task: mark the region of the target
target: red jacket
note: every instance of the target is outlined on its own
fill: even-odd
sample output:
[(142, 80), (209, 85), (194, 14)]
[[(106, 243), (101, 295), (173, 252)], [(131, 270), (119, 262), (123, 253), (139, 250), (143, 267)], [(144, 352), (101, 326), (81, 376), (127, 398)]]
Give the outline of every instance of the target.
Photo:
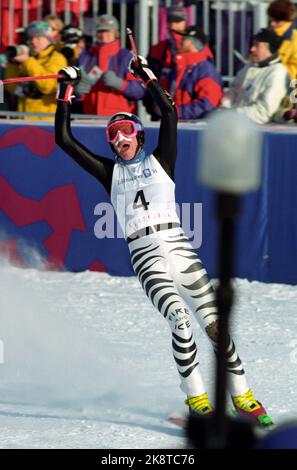
[(123, 79), (123, 84), (121, 89), (117, 91), (105, 86), (101, 77), (94, 85), (90, 93), (86, 95), (83, 102), (84, 112), (88, 114), (94, 114), (104, 116), (110, 116), (120, 111), (130, 112), (136, 114), (137, 109), (136, 105), (136, 101), (140, 99), (144, 96), (145, 90), (139, 81), (134, 78), (132, 74), (128, 71), (128, 65), (132, 56), (131, 52), (127, 49), (121, 49), (119, 39), (111, 43), (96, 45), (90, 51), (90, 58), (92, 65), (96, 64), (104, 73), (108, 70), (113, 70), (119, 77)]
[(172, 32), (169, 38), (165, 40), (161, 41), (155, 45), (151, 47), (148, 57), (148, 63), (150, 67), (159, 80), (162, 87), (168, 91), (170, 91), (170, 87), (171, 77), (174, 72), (175, 66), (175, 61), (176, 55), (180, 47), (183, 36), (180, 34)]

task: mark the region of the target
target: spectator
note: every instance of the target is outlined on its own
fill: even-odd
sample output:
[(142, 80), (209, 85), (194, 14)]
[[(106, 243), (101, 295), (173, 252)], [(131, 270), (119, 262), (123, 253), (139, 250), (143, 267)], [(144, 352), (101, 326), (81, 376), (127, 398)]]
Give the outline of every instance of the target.
[[(182, 39), (181, 33), (187, 28), (187, 17), (185, 8), (178, 6), (173, 6), (168, 8), (167, 13), (167, 18), (168, 38), (151, 47), (147, 58), (149, 66), (159, 80), (163, 88), (167, 91), (173, 94), (170, 85), (174, 83), (176, 71), (176, 66), (175, 61), (176, 55), (180, 47)], [(146, 94), (144, 101), (147, 110), (153, 120), (160, 120), (160, 114), (154, 102), (151, 98), (150, 94)]]
[(174, 6), (168, 8), (167, 18), (168, 38), (151, 47), (148, 57), (148, 62), (151, 68), (159, 79), (161, 79), (166, 85), (166, 90), (169, 91), (168, 87), (169, 87), (167, 80), (170, 73), (175, 64), (175, 58), (181, 43), (182, 38), (181, 33), (187, 28), (187, 21), (186, 10), (182, 7)]
[[(82, 31), (77, 27), (70, 25), (68, 25), (63, 28), (62, 33), (61, 42), (56, 45), (57, 50), (63, 54), (67, 60), (68, 65), (79, 65), (79, 58), (86, 50), (86, 41)], [(80, 95), (90, 91), (91, 89), (91, 85), (88, 77), (84, 73), (84, 79), (87, 80), (87, 89), (80, 85), (81, 93), (77, 89), (77, 95), (72, 101), (72, 113), (83, 114), (83, 103), (82, 99)]]
[(207, 39), (203, 31), (194, 26), (187, 28), (183, 35), (180, 49), (180, 53), (176, 55), (176, 65), (177, 69), (176, 88), (174, 98), (180, 119), (200, 119), (204, 117), (211, 111), (218, 106), (223, 95), (222, 88), (221, 78), (219, 74), (216, 70), (212, 59), (212, 55), (207, 44)]
[(49, 23), (52, 29), (52, 37), (53, 41), (57, 43), (61, 41), (62, 37), (62, 31), (64, 27), (64, 23), (63, 22), (58, 16), (49, 14), (50, 15), (45, 16), (43, 20)]
[(271, 30), (267, 29), (261, 29), (253, 38), (253, 42), (250, 51), (250, 56), (251, 62), (244, 66), (237, 75), (234, 80), (229, 91), (224, 97), (222, 103), (223, 107), (230, 108), (234, 108), (239, 112), (244, 114), (257, 124), (265, 124), (270, 122), (273, 118), (287, 92), (289, 79), (286, 67), (282, 64), (278, 55), (278, 48), (281, 42), (280, 38)]
[(63, 54), (66, 58), (68, 62), (68, 65), (77, 65), (78, 60), (79, 56), (85, 48), (85, 43), (82, 31), (78, 28), (71, 25), (66, 25), (63, 29), (61, 33), (61, 41), (56, 49)]
[[(55, 50), (55, 47), (52, 42), (51, 29), (49, 23), (36, 21), (30, 24), (27, 29), (27, 35), (30, 49), (23, 45), (16, 56), (10, 60), (5, 70), (5, 78), (25, 76), (39, 76), (57, 74), (61, 67), (67, 66), (67, 62), (64, 56)], [(55, 113), (56, 105), (57, 79), (48, 79), (46, 80), (34, 81), (7, 85), (7, 91), (18, 96), (18, 111), (24, 112)]]
[(128, 71), (128, 65), (132, 57), (132, 53), (128, 49), (120, 48), (119, 33), (119, 25), (117, 19), (113, 16), (104, 14), (99, 16), (96, 29), (98, 42), (94, 47), (82, 54), (78, 63), (88, 74), (93, 85), (91, 89), (90, 93), (86, 94), (83, 101), (84, 112), (88, 114), (94, 114), (104, 116), (109, 116), (114, 114), (119, 108), (127, 112), (136, 113), (136, 101), (142, 99), (145, 93), (145, 89), (139, 81), (134, 78), (132, 74)]
[(270, 28), (279, 36), (282, 41), (279, 51), (279, 57), (287, 69), (291, 79), (297, 79), (297, 32), (293, 21), (296, 17), (297, 10), (294, 4), (289, 0), (275, 0), (270, 5), (267, 11), (269, 19)]

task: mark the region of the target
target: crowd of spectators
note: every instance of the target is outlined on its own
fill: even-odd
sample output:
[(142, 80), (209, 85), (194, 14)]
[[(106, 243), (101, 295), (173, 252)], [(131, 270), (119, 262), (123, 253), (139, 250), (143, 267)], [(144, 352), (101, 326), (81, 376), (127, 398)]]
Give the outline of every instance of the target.
[[(296, 9), (291, 0), (273, 0), (267, 8), (267, 27), (256, 33), (253, 37), (246, 63), (236, 76), (229, 89), (224, 91), (222, 78), (216, 69), (213, 52), (203, 31), (194, 25), (189, 25), (185, 7), (173, 6), (167, 9), (168, 37), (151, 47), (147, 58), (149, 65), (164, 87), (175, 100), (179, 120), (199, 120), (222, 108), (233, 108), (242, 113), (258, 124), (264, 124), (273, 121), (275, 115), (279, 118), (282, 104), (290, 92), (290, 80), (297, 78), (297, 32), (295, 23)], [(96, 40), (92, 43), (77, 26), (64, 24), (58, 16), (48, 15), (41, 21), (36, 21), (20, 32), (22, 37), (21, 44), (7, 48), (5, 54), (0, 56), (0, 67), (3, 78), (53, 75), (68, 64), (80, 66), (82, 78), (76, 87), (73, 112), (108, 117), (120, 110), (137, 114), (137, 103), (142, 101), (151, 120), (158, 120), (160, 116), (159, 110), (151, 100), (142, 84), (127, 70), (133, 52), (121, 46), (119, 36), (119, 21), (113, 16), (106, 14), (98, 16), (96, 24)], [(46, 79), (7, 85), (5, 91), (7, 109), (27, 112), (54, 113), (56, 105), (57, 79)]]

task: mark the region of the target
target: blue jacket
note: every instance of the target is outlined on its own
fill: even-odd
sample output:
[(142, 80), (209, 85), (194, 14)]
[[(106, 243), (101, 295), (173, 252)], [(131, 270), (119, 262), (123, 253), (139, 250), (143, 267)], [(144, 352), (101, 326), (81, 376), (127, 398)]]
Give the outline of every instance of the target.
[(204, 48), (203, 50), (192, 53), (181, 53), (176, 56), (177, 70), (177, 74), (176, 87), (174, 97), (180, 119), (199, 119), (204, 117), (215, 108), (219, 106), (223, 94), (222, 89), (222, 81), (220, 76), (216, 69), (213, 60), (209, 57), (209, 48)]

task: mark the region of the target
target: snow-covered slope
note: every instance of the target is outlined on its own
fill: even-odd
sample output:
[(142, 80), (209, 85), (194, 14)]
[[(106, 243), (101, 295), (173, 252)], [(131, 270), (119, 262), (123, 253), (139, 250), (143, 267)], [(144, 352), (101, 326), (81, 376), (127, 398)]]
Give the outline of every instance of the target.
[[(184, 412), (183, 397), (171, 352), (169, 328), (164, 320), (149, 303), (135, 278), (123, 278), (88, 272), (78, 274), (49, 272), (32, 269), (23, 270), (2, 262), (0, 270), (0, 339), (4, 357), (0, 369), (0, 448), (185, 448), (184, 432), (165, 421), (169, 412)], [(234, 338), (256, 397), (267, 407), (277, 424), (289, 418), (297, 417), (296, 389), (297, 343), (296, 315), (297, 309), (297, 289), (293, 286), (234, 280), (237, 299), (232, 318)], [(201, 367), (209, 392), (213, 395), (213, 354), (207, 340), (197, 326), (197, 338)]]

